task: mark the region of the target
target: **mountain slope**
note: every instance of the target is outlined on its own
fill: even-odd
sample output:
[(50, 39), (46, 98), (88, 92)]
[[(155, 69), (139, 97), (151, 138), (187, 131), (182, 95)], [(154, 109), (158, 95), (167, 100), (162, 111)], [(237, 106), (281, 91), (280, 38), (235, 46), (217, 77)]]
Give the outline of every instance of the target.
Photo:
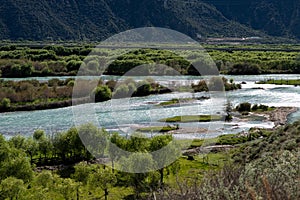
[[(266, 34), (248, 27), (249, 23), (254, 29), (259, 29), (262, 27), (252, 25), (252, 21), (248, 22), (247, 17), (243, 17), (241, 21), (244, 25), (234, 20), (241, 17), (232, 16), (229, 11), (227, 11), (216, 5), (197, 0), (121, 0), (95, 0), (91, 1), (87, 0), (34, 0), (30, 1), (22, 0), (2, 0), (0, 7), (0, 39), (7, 39), (16, 40), (20, 39), (33, 40), (43, 40), (47, 39), (60, 40), (102, 40), (116, 33), (133, 28), (148, 26), (152, 26), (163, 27), (173, 29), (186, 34), (196, 39), (200, 35), (206, 37), (217, 37), (228, 36), (233, 37), (266, 36)], [(290, 26), (291, 34), (298, 31), (298, 29), (292, 30), (298, 22), (296, 19)], [(277, 35), (290, 35), (279, 31)], [(294, 16), (298, 16), (297, 12), (294, 12)], [(270, 29), (274, 28), (270, 24)], [(234, 8), (229, 7), (229, 10)]]
[(126, 28), (125, 24), (116, 18), (105, 1), (62, 0), (34, 0), (30, 1), (20, 0), (4, 0), (0, 8), (1, 30), (6, 30), (1, 32), (1, 38), (4, 39), (8, 38), (13, 40), (22, 38), (25, 39), (42, 40), (49, 37), (55, 39), (63, 39), (68, 40), (72, 39), (95, 38), (100, 39), (104, 36), (111, 33), (115, 33)]
[(229, 19), (234, 20), (255, 29), (264, 31), (268, 34), (273, 36), (277, 36), (292, 37), (300, 39), (300, 0), (245, 0), (241, 1), (231, 0), (226, 1), (212, 0), (204, 0), (204, 2), (208, 3), (213, 5), (220, 11)]

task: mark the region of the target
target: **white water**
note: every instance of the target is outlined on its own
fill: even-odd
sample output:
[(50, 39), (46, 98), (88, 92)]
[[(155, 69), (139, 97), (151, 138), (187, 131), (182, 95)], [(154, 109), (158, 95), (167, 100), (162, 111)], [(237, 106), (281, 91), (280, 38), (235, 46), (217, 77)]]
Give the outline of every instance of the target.
[[(174, 107), (163, 108), (155, 106), (157, 103), (175, 98), (184, 98), (193, 97), (191, 93), (170, 93), (172, 94), (155, 95), (144, 97), (133, 98), (129, 99), (129, 108), (115, 104), (110, 107), (111, 101), (101, 103), (85, 105), (83, 106), (94, 106), (96, 111), (96, 115), (100, 125), (110, 130), (121, 130), (128, 133), (136, 127), (144, 125), (162, 125), (158, 120), (162, 118), (180, 115), (205, 114), (215, 114), (220, 111), (220, 107), (224, 107), (224, 105), (217, 105), (210, 100), (199, 101), (186, 105)], [(242, 85), (243, 89), (226, 93), (227, 97), (234, 106), (242, 102), (247, 102), (272, 106), (289, 106), (300, 107), (300, 87), (277, 85), (261, 85), (255, 84), (255, 81), (265, 80), (270, 78), (277, 79), (300, 79), (300, 75), (271, 75), (249, 76), (225, 76), (229, 79), (232, 78), (238, 83), (244, 81), (248, 83)], [(55, 109), (39, 111), (4, 113), (0, 114), (0, 132), (8, 137), (14, 134), (31, 135), (35, 129), (42, 129), (46, 130), (48, 134), (67, 129), (74, 125), (74, 118), (71, 106), (67, 108)], [(199, 138), (209, 135), (209, 137), (229, 133), (234, 133), (254, 127), (264, 127), (269, 128), (273, 126), (273, 123), (256, 120), (258, 121), (242, 122), (235, 121), (228, 123), (218, 124), (218, 128), (212, 132), (207, 134), (192, 134), (176, 135), (180, 138), (184, 137)], [(179, 77), (155, 78), (160, 82), (166, 84), (171, 84), (179, 82), (184, 83), (189, 83), (198, 81), (200, 77), (188, 76), (190, 77), (178, 76)], [(208, 124), (214, 126), (214, 123), (190, 123), (186, 124), (180, 124), (180, 127), (186, 126), (189, 127), (200, 127), (207, 128)], [(300, 110), (289, 117), (290, 122), (300, 119)], [(200, 97), (209, 94), (203, 93), (197, 93), (195, 97)], [(38, 80), (45, 81), (54, 77), (43, 77)], [(106, 80), (118, 78), (111, 76), (105, 76)], [(254, 88), (262, 88), (260, 89), (252, 89)], [(141, 78), (137, 77), (138, 81)]]

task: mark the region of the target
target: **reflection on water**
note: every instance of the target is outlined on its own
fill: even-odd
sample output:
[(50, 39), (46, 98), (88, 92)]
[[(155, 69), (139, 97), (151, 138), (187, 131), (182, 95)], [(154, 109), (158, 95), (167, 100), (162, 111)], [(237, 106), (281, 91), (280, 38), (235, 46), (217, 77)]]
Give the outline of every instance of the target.
[[(185, 98), (200, 97), (208, 94), (204, 93), (198, 93), (194, 95), (190, 93), (170, 93), (172, 94), (155, 95), (144, 97), (129, 98), (128, 101), (120, 100), (123, 102), (106, 102), (86, 105), (84, 106), (94, 106), (98, 120), (100, 125), (110, 130), (119, 130), (119, 126), (125, 132), (137, 126), (144, 125), (157, 125), (159, 119), (179, 115), (216, 114), (224, 105), (218, 105), (218, 101), (212, 102), (212, 100), (201, 100), (182, 106), (168, 107), (162, 108), (157, 106), (158, 102), (167, 101), (174, 98)], [(265, 104), (271, 106), (289, 106), (300, 107), (300, 87), (277, 85), (258, 85), (253, 82), (270, 78), (277, 79), (300, 79), (300, 75), (262, 75), (258, 76), (225, 76), (229, 79), (232, 78), (237, 82), (245, 81), (248, 84), (244, 84), (242, 90), (228, 92), (226, 95), (234, 106), (242, 102), (249, 102), (253, 104)], [(74, 125), (73, 118), (72, 107), (66, 108), (38, 111), (26, 112), (4, 113), (0, 114), (0, 132), (7, 136), (17, 133), (27, 135), (32, 134), (35, 129), (42, 129), (46, 130), (48, 134), (54, 133), (62, 130), (66, 130)], [(252, 121), (250, 122), (238, 122), (238, 126), (233, 122), (224, 124), (223, 128), (207, 134), (179, 134), (175, 136), (179, 138), (185, 137), (198, 138), (229, 133), (236, 133), (243, 130), (247, 130), (252, 127), (256, 126), (269, 128), (273, 126), (273, 123), (258, 121)], [(165, 84), (169, 84), (168, 80), (184, 83), (189, 83), (198, 81), (200, 77), (188, 76), (176, 77), (157, 77), (155, 79)], [(179, 124), (182, 126), (189, 126), (206, 127), (207, 123), (191, 123), (187, 124)], [(290, 122), (300, 119), (300, 111), (289, 116)], [(104, 78), (108, 80), (118, 77), (106, 76)], [(37, 78), (44, 81), (50, 79), (49, 77)], [(137, 81), (143, 77), (136, 77)], [(114, 106), (106, 106), (112, 103)]]

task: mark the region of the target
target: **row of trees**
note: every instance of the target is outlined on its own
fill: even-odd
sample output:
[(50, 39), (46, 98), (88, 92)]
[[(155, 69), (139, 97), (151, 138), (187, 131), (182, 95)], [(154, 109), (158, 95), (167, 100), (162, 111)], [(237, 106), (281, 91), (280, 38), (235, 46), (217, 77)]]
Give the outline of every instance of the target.
[[(275, 52), (235, 51), (231, 52), (217, 51), (210, 51), (209, 54), (215, 62), (213, 64), (209, 56), (200, 51), (192, 50), (179, 52), (180, 56), (174, 51), (147, 49), (133, 51), (120, 56), (123, 52), (119, 49), (115, 50), (107, 49), (99, 49), (91, 51), (90, 46), (76, 47), (50, 46), (39, 49), (25, 47), (7, 46), (2, 46), (0, 53), (0, 69), (5, 71), (1, 73), (3, 77), (16, 77), (21, 76), (23, 77), (37, 75), (75, 75), (80, 66), (84, 69), (86, 74), (96, 75), (100, 72), (103, 73), (102, 68), (111, 61), (113, 61), (108, 67), (105, 74), (122, 75), (126, 73), (139, 65), (155, 63), (169, 66), (181, 74), (186, 75), (199, 75), (199, 70), (202, 75), (212, 74), (216, 75), (216, 73), (215, 64), (220, 72), (231, 74), (238, 74), (283, 73), (300, 73), (300, 59), (296, 52)], [(150, 66), (143, 71), (135, 75), (140, 75), (152, 73), (155, 69)], [(166, 67), (164, 71), (159, 71), (159, 75), (170, 73)], [(200, 67), (197, 71), (193, 65)], [(30, 66), (29, 69), (23, 69), (25, 66)], [(10, 68), (6, 72), (4, 68)]]
[(207, 81), (203, 80), (201, 80), (196, 84), (192, 83), (191, 87), (192, 87), (195, 92), (199, 92), (218, 91), (229, 91), (234, 90), (241, 89), (241, 84), (235, 84), (232, 78), (228, 83), (228, 80), (226, 78), (222, 77), (213, 77)]
[[(46, 154), (44, 150), (51, 138), (46, 136), (44, 132), (39, 130), (34, 133), (32, 138), (26, 138), (19, 136), (13, 137), (7, 141), (0, 135), (0, 199), (31, 199), (35, 200), (44, 199), (86, 199), (105, 198), (120, 199), (127, 196), (127, 199), (143, 199), (143, 193), (152, 198), (161, 199), (181, 199), (185, 198), (196, 199), (230, 199), (234, 198), (247, 199), (283, 199), (287, 197), (291, 199), (299, 199), (299, 135), (297, 131), (300, 127), (299, 122), (278, 128), (280, 129), (263, 134), (264, 138), (246, 143), (235, 149), (233, 155), (234, 165), (225, 166), (222, 170), (209, 172), (200, 177), (193, 173), (188, 180), (181, 182), (177, 181), (178, 186), (163, 187), (165, 173), (177, 173), (181, 166), (176, 162), (166, 168), (165, 164), (177, 156), (175, 152), (180, 151), (180, 145), (174, 142), (172, 136), (168, 135), (156, 136), (152, 138), (146, 138), (139, 135), (133, 135), (127, 139), (116, 133), (110, 134), (91, 125), (84, 125), (76, 129), (72, 127), (69, 131), (64, 132), (53, 138), (63, 141), (60, 146), (65, 145), (69, 148), (62, 147)], [(35, 166), (30, 164), (30, 155), (36, 147), (37, 151), (33, 156), (36, 160), (40, 157), (50, 157), (56, 153), (53, 152), (66, 151), (64, 156), (73, 157), (80, 152), (84, 155), (86, 151), (80, 142), (77, 134), (81, 132), (89, 139), (98, 140), (96, 144), (102, 144), (97, 148), (88, 147), (96, 152), (109, 155), (111, 164), (121, 170), (117, 171), (109, 167), (97, 164), (89, 164), (91, 160), (78, 163), (70, 171), (72, 175), (62, 178), (57, 173), (49, 171), (33, 172)], [(125, 188), (133, 188), (134, 194), (129, 196), (119, 192)], [(165, 147), (163, 154), (154, 152)], [(122, 149), (132, 153), (128, 154), (117, 150)], [(231, 140), (228, 135), (221, 141)], [(127, 173), (127, 171), (136, 172), (141, 173)], [(57, 156), (64, 157), (58, 153)], [(157, 164), (161, 168), (156, 168)]]
[[(73, 199), (77, 196), (83, 195), (83, 190), (88, 189), (95, 190), (95, 193), (90, 195), (95, 197), (100, 194), (99, 190), (103, 190), (104, 196), (108, 197), (110, 187), (132, 187), (135, 191), (134, 195), (137, 200), (140, 197), (141, 193), (153, 191), (163, 186), (166, 170), (168, 173), (178, 171), (178, 163), (173, 163), (179, 155), (180, 151), (180, 145), (175, 144), (171, 135), (164, 135), (147, 138), (141, 135), (133, 135), (127, 139), (116, 133), (111, 134), (90, 124), (79, 126), (79, 129), (72, 128), (65, 132), (59, 133), (52, 137), (46, 136), (45, 132), (41, 130), (35, 131), (32, 137), (27, 138), (17, 135), (6, 141), (1, 135), (0, 140), (1, 145), (0, 152), (0, 197), (14, 197), (22, 199), (20, 195), (29, 195), (29, 191), (33, 192), (33, 196), (42, 194), (35, 189), (47, 189), (46, 194), (51, 195), (59, 191), (67, 199)], [(55, 165), (71, 163), (75, 163), (83, 160), (87, 160), (76, 165), (70, 179), (63, 179), (49, 172), (44, 172), (36, 174), (32, 171), (34, 166)], [(97, 164), (89, 164), (90, 161), (96, 158), (104, 158), (108, 156), (111, 163), (112, 168)], [(162, 153), (157, 153), (161, 148), (165, 148)], [(58, 188), (65, 187), (64, 193)], [(15, 193), (8, 192), (16, 189)], [(16, 182), (19, 186), (13, 186)], [(116, 166), (118, 171), (114, 170)], [(38, 181), (39, 185), (35, 185)]]

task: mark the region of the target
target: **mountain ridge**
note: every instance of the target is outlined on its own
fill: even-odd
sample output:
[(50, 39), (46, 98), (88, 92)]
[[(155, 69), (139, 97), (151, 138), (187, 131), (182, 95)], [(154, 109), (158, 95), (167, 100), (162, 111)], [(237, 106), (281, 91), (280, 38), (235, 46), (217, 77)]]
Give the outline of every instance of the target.
[[(93, 40), (103, 40), (115, 34), (129, 29), (150, 26), (161, 27), (173, 29), (188, 35), (195, 39), (201, 37), (266, 37), (271, 33), (266, 29), (254, 26), (245, 17), (240, 20), (236, 20), (240, 13), (234, 15), (228, 11), (235, 9), (227, 5), (228, 10), (215, 3), (221, 1), (205, 1), (149, 0), (128, 0), (124, 1), (112, 0), (100, 0), (96, 1), (80, 0), (34, 0), (30, 1), (20, 0), (4, 0), (0, 8), (0, 39), (21, 40)], [(286, 37), (300, 38), (300, 33), (296, 31), (289, 31), (287, 35), (283, 30), (273, 35), (279, 37), (285, 36)], [(296, 2), (296, 0), (290, 0), (289, 1)], [(295, 23), (299, 23), (295, 19)]]

